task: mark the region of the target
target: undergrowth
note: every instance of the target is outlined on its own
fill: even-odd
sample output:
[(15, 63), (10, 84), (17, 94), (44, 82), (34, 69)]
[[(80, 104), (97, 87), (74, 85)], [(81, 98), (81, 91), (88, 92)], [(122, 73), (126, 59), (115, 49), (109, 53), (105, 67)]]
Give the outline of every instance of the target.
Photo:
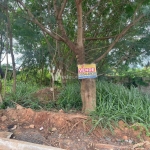
[(74, 109), (81, 110), (82, 104), (80, 93), (80, 88), (79, 83), (72, 83), (74, 84), (69, 84), (65, 87), (64, 87), (59, 96), (57, 102), (58, 107), (63, 109), (67, 111), (71, 109)]
[[(118, 85), (104, 81), (97, 81), (97, 107), (95, 111), (91, 113), (92, 120), (95, 127), (98, 125), (104, 128), (108, 128), (113, 129), (113, 125), (117, 125), (118, 121), (122, 120), (127, 123), (130, 124), (139, 123), (143, 124), (149, 128), (150, 120), (150, 98), (148, 95), (140, 93), (138, 89), (131, 87), (131, 89), (130, 90), (125, 87), (121, 85)], [(61, 108), (69, 110), (69, 109), (74, 108), (82, 109), (81, 108), (82, 103), (81, 102), (80, 91), (80, 87), (78, 83), (74, 83), (76, 84), (67, 85), (61, 93), (60, 98), (59, 96), (58, 104)]]
[[(97, 81), (97, 109), (90, 114), (94, 125), (93, 127), (100, 126), (104, 128), (108, 128), (113, 129), (114, 124), (121, 120), (129, 124), (133, 124), (138, 123), (145, 125), (146, 128), (149, 128), (150, 120), (150, 98), (148, 95), (140, 93), (136, 88), (131, 88), (130, 90), (121, 85), (118, 85), (104, 81)], [(1, 108), (12, 107), (13, 107), (15, 103), (17, 103), (25, 107), (35, 109), (43, 109), (50, 110), (53, 108), (58, 109), (62, 109), (66, 111), (68, 111), (72, 109), (81, 110), (82, 104), (80, 93), (80, 87), (79, 83), (75, 83), (69, 84), (66, 86), (61, 90), (58, 98), (57, 101), (50, 101), (47, 105), (41, 104), (39, 100), (34, 98), (33, 93), (38, 90), (39, 90), (39, 87), (30, 84), (20, 83), (18, 84), (17, 85), (17, 89), (15, 94), (10, 92), (5, 96), (4, 102)]]
[(34, 96), (32, 94), (39, 89), (38, 86), (32, 84), (20, 82), (18, 82), (16, 86), (16, 93), (11, 92), (10, 87), (11, 84), (6, 84), (10, 86), (7, 86), (7, 92), (5, 97), (3, 101), (3, 105), (2, 103), (1, 108), (13, 107), (17, 104), (15, 103), (22, 105), (23, 107), (35, 109), (39, 109), (41, 108), (38, 100), (34, 98)]
[(140, 123), (144, 124), (148, 127), (149, 127), (150, 121), (150, 98), (148, 95), (140, 93), (137, 88), (131, 88), (130, 90), (121, 85), (117, 85), (112, 83), (108, 83), (104, 81), (100, 82), (97, 82), (97, 107), (95, 111), (91, 113), (91, 115), (95, 124), (97, 123), (103, 127), (109, 128), (113, 128), (112, 124), (116, 123), (120, 120), (124, 120), (123, 121), (129, 124)]

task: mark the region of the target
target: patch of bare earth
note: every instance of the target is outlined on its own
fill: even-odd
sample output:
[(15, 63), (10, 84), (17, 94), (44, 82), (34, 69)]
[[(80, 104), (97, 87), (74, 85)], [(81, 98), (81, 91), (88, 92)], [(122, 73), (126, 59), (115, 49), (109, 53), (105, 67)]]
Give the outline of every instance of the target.
[(60, 92), (59, 89), (55, 88), (55, 89), (49, 87), (45, 87), (47, 88), (44, 88), (34, 93), (33, 96), (39, 99), (41, 103), (42, 103), (46, 104), (50, 102), (48, 101), (51, 101), (55, 99), (56, 100)]
[[(88, 117), (81, 114), (68, 114), (61, 111), (57, 112), (41, 111), (38, 112), (31, 109), (27, 109), (22, 107), (18, 105), (16, 109), (8, 109), (0, 111), (0, 131), (9, 131), (13, 133), (12, 138), (25, 141), (57, 147), (69, 150), (108, 150), (121, 150), (123, 149), (128, 150), (139, 147), (145, 149), (149, 148), (150, 144), (149, 143), (150, 139), (144, 135), (144, 132), (136, 130), (136, 131), (132, 128), (127, 128), (124, 122), (120, 121), (119, 124), (119, 128), (116, 128), (112, 134), (110, 131), (103, 130), (97, 127), (89, 134), (87, 133), (91, 130), (92, 126), (90, 119)], [(135, 145), (136, 143), (141, 145)], [(139, 137), (140, 134), (140, 139)]]

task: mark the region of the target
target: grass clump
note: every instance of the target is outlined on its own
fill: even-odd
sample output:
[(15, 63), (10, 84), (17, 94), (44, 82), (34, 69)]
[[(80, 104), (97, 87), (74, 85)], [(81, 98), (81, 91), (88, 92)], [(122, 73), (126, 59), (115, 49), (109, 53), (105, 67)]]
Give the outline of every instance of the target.
[[(149, 128), (150, 120), (150, 97), (141, 93), (140, 93), (138, 89), (134, 88), (129, 89), (121, 85), (118, 85), (104, 81), (98, 81), (96, 82), (97, 90), (97, 106), (95, 111), (91, 113), (91, 115), (94, 125), (95, 126), (99, 125), (100, 126), (108, 128), (113, 129), (113, 126), (118, 124), (117, 123), (121, 120), (129, 124), (131, 124), (139, 123), (143, 124)], [(57, 102), (58, 107), (66, 110), (75, 109), (81, 110), (82, 104), (81, 98), (80, 95), (80, 85), (77, 83), (73, 83), (75, 84), (70, 84), (65, 87), (61, 92), (61, 93)]]
[(112, 124), (116, 123), (120, 120), (122, 120), (130, 124), (138, 123), (142, 123), (146, 125), (147, 126), (149, 126), (150, 122), (150, 97), (147, 95), (142, 94), (135, 88), (131, 88), (130, 90), (121, 85), (117, 85), (112, 83), (110, 83), (103, 81), (98, 81), (97, 84), (97, 107), (95, 111), (91, 113), (94, 122), (95, 124), (98, 122), (100, 126), (112, 128)]
[(40, 109), (39, 101), (32, 96), (33, 93), (39, 89), (38, 86), (28, 83), (18, 82), (16, 86), (16, 93), (14, 93), (9, 90), (6, 95), (3, 101), (3, 105), (2, 103), (1, 108), (14, 107), (16, 103), (17, 103), (23, 106), (23, 107), (35, 109)]
[(71, 109), (73, 109), (80, 110), (82, 106), (82, 103), (80, 93), (80, 87), (79, 83), (72, 83), (70, 84), (69, 84), (63, 88), (58, 98), (57, 102), (58, 108), (59, 108), (63, 109), (67, 111)]

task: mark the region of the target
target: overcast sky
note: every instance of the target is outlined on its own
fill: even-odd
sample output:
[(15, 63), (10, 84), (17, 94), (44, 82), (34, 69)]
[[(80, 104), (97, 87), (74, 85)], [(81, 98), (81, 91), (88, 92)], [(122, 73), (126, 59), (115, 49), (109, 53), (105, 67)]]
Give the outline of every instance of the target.
[[(16, 59), (20, 57), (22, 55), (18, 54), (20, 55), (17, 54), (14, 54), (15, 59), (16, 67), (19, 67), (21, 65), (16, 63)], [(7, 64), (7, 62), (6, 55), (2, 55), (3, 62), (2, 60), (1, 64)], [(12, 55), (8, 54), (8, 62), (12, 67), (12, 61), (11, 56)]]

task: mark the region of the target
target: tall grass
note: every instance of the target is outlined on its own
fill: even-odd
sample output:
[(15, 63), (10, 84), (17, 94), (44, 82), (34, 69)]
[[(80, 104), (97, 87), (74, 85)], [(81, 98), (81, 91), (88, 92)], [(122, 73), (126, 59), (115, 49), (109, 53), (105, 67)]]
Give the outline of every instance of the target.
[(33, 109), (38, 109), (40, 108), (39, 101), (37, 99), (36, 100), (32, 94), (39, 89), (38, 86), (28, 83), (20, 82), (18, 82), (16, 86), (16, 93), (11, 92), (10, 87), (10, 86), (11, 85), (7, 84), (8, 85), (7, 88), (8, 90), (6, 91), (7, 93), (3, 101), (4, 101), (1, 107), (2, 108), (10, 107), (14, 107), (15, 105), (15, 103), (17, 103), (25, 107), (29, 107)]
[(67, 111), (71, 109), (77, 109), (77, 110), (81, 109), (82, 105), (82, 103), (80, 93), (80, 88), (79, 83), (72, 83), (68, 84), (68, 85), (64, 87), (59, 96), (58, 99), (57, 104), (59, 109), (60, 108), (61, 108)]
[[(119, 121), (122, 120), (130, 124), (137, 123), (141, 123), (147, 125), (145, 126), (149, 126), (150, 122), (150, 97), (141, 93), (135, 88), (131, 88), (130, 90), (125, 87), (121, 85), (118, 85), (104, 81), (97, 81), (97, 107), (95, 111), (91, 113), (92, 120), (95, 125), (99, 125), (103, 127), (109, 128), (113, 128), (112, 124), (113, 125)], [(79, 84), (75, 83), (76, 84), (70, 84), (65, 87), (62, 91), (57, 104), (58, 104), (60, 108), (63, 108), (67, 110), (74, 108), (81, 109), (82, 106), (80, 94), (80, 88)]]
[(112, 123), (119, 122), (117, 121), (122, 120), (128, 123), (132, 123), (130, 124), (137, 123), (142, 123), (147, 125), (147, 127), (150, 123), (150, 97), (141, 93), (135, 88), (131, 88), (130, 90), (121, 85), (116, 85), (112, 83), (108, 83), (104, 81), (100, 82), (101, 81), (97, 82), (97, 107), (95, 111), (91, 114), (94, 120), (97, 122), (98, 119), (100, 125), (107, 127), (112, 127)]
[[(118, 123), (119, 120), (122, 120), (130, 124), (139, 123), (146, 125), (146, 127), (149, 127), (150, 121), (150, 98), (148, 95), (140, 93), (137, 89), (133, 88), (130, 89), (130, 90), (121, 85), (118, 85), (104, 81), (97, 81), (97, 106), (95, 111), (91, 112), (90, 116), (91, 115), (93, 122), (95, 126), (99, 125), (103, 127), (112, 128), (114, 124), (114, 123)], [(80, 87), (79, 83), (72, 83), (67, 85), (62, 89), (57, 101), (55, 102), (50, 102), (50, 103), (43, 106), (38, 100), (34, 98), (33, 93), (39, 89), (38, 87), (27, 83), (28, 84), (22, 83), (21, 82), (17, 84), (17, 89), (15, 94), (10, 92), (11, 93), (7, 93), (7, 95), (4, 101), (2, 108), (14, 105), (14, 101), (15, 102), (25, 107), (29, 107), (33, 109), (40, 109), (41, 107), (45, 109), (49, 110), (53, 107), (55, 107), (55, 109), (63, 109), (67, 111), (71, 109), (81, 110), (82, 104), (80, 93)]]

